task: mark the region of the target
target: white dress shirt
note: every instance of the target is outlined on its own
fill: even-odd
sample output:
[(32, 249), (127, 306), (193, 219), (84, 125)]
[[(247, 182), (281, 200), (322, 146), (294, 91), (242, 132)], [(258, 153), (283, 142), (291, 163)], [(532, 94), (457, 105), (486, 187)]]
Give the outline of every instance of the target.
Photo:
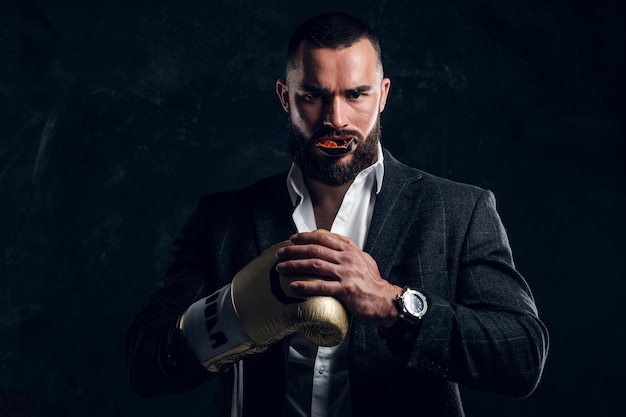
[[(284, 416), (313, 417), (341, 417), (351, 415), (351, 411), (348, 366), (348, 353), (349, 339), (344, 340), (340, 345), (333, 347), (317, 347), (304, 338), (301, 334), (297, 333), (291, 337), (288, 361), (288, 377), (287, 394), (284, 412)], [(363, 250), (368, 233), (377, 193), (381, 190), (384, 171), (382, 149), (379, 144), (377, 162), (359, 173), (345, 195), (339, 210), (334, 220), (330, 231), (353, 239), (358, 246)], [(317, 229), (311, 199), (298, 166), (293, 164), (287, 180), (287, 185), (292, 202), (295, 207), (292, 217), (298, 232), (312, 231)]]

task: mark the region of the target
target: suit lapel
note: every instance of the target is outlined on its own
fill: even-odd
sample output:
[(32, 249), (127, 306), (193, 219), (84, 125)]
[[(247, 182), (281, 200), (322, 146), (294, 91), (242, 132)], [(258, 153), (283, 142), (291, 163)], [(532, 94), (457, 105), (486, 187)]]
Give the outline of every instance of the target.
[[(417, 170), (407, 167), (396, 160), (385, 150), (384, 160), (385, 168), (382, 190), (377, 196), (365, 249), (376, 261), (382, 276), (389, 280), (391, 268), (397, 264), (402, 253), (399, 249), (406, 240), (412, 222), (418, 212), (422, 197), (422, 190), (414, 183), (422, 179), (422, 174)], [(352, 400), (356, 412), (360, 409), (366, 412), (361, 393), (370, 391), (371, 388), (362, 382), (377, 372), (386, 372), (383, 368), (397, 359), (392, 357), (386, 342), (378, 336), (377, 330), (378, 326), (374, 323), (361, 320), (353, 320), (351, 331), (350, 358), (350, 379)], [(374, 362), (371, 358), (378, 358)]]
[(254, 190), (251, 200), (253, 220), (255, 225), (258, 249), (259, 253), (270, 246), (288, 239), (292, 234), (296, 233), (296, 229), (292, 219), (293, 206), (289, 197), (286, 184), (286, 173), (281, 173), (261, 182)]
[(411, 186), (411, 184), (421, 179), (422, 175), (419, 171), (410, 168), (397, 161), (389, 152), (385, 150), (385, 173), (381, 192), (377, 195), (376, 202), (365, 247), (365, 251), (375, 258), (382, 276), (387, 276), (394, 263), (399, 242), (403, 242), (408, 229), (406, 226), (416, 214), (421, 200), (421, 194), (418, 187)]

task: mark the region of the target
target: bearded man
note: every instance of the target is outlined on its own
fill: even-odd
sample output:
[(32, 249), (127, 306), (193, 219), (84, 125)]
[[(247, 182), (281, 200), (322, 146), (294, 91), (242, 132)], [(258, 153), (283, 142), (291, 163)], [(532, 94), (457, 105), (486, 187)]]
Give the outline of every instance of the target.
[(288, 118), (289, 147), (294, 161), (289, 171), (260, 181), (244, 189), (203, 196), (175, 243), (174, 258), (162, 287), (149, 296), (127, 331), (125, 342), (131, 386), (143, 396), (190, 390), (202, 384), (213, 384), (215, 395), (207, 400), (207, 415), (280, 416), (463, 416), (458, 385), (515, 397), (530, 395), (539, 382), (548, 348), (548, 333), (539, 318), (529, 287), (515, 267), (505, 230), (496, 211), (493, 193), (476, 187), (452, 182), (400, 164), (381, 144), (380, 114), (384, 110), (391, 84), (384, 74), (378, 38), (364, 22), (343, 13), (325, 13), (300, 24), (289, 41), (286, 77), (276, 82), (276, 92)]

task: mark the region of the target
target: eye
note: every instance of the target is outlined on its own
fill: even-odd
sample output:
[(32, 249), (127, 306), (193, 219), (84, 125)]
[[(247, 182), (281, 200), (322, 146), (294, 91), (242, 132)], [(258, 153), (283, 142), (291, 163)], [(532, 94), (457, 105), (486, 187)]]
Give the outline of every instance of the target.
[(347, 98), (354, 100), (356, 100), (362, 97), (363, 97), (364, 94), (362, 92), (358, 91), (352, 91), (347, 94)]
[(318, 92), (309, 92), (304, 94), (304, 99), (311, 102), (320, 100), (322, 98), (322, 94)]

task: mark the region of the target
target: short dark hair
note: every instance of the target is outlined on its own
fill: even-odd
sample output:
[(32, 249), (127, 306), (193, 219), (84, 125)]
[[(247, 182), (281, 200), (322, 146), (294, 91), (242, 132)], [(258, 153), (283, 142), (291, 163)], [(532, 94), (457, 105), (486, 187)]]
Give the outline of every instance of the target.
[(373, 31), (366, 23), (359, 19), (346, 13), (336, 12), (326, 12), (308, 19), (297, 27), (290, 39), (287, 51), (287, 72), (295, 66), (295, 59), (298, 48), (303, 41), (307, 41), (317, 48), (325, 48), (340, 49), (349, 47), (358, 41), (365, 39), (370, 41), (376, 52), (379, 62), (382, 68), (382, 57), (379, 39)]

